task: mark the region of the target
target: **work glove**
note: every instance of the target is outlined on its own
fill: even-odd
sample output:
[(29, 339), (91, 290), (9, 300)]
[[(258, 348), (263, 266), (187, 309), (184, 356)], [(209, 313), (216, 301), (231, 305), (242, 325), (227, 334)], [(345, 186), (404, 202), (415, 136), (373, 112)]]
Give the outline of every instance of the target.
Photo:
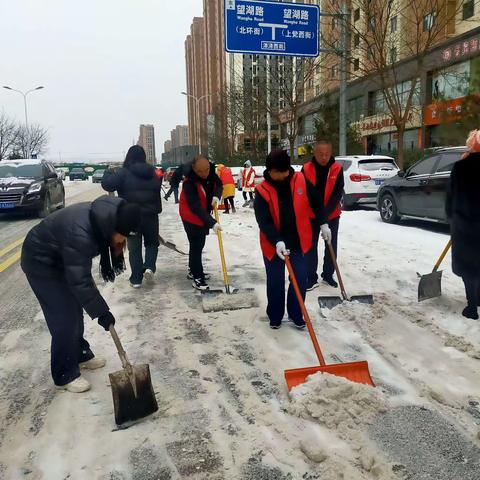
[(98, 324), (104, 328), (107, 332), (109, 329), (110, 325), (115, 325), (115, 319), (111, 312), (109, 311), (105, 314), (100, 316), (97, 320)]
[(215, 223), (213, 227), (212, 228), (214, 233), (217, 234), (218, 234), (219, 230), (221, 233), (222, 229), (222, 228), (220, 224), (219, 223)]
[(324, 224), (320, 226), (321, 231), (321, 235), (324, 241), (328, 242), (326, 243), (331, 243), (332, 237), (331, 229), (330, 228), (328, 224)]
[(290, 251), (286, 248), (286, 246), (285, 242), (281, 241), (278, 241), (276, 245), (276, 252), (279, 258), (283, 260), (285, 260), (285, 256), (286, 256), (290, 255)]
[(212, 199), (212, 207), (218, 206), (220, 203), (220, 199), (218, 197), (214, 196)]

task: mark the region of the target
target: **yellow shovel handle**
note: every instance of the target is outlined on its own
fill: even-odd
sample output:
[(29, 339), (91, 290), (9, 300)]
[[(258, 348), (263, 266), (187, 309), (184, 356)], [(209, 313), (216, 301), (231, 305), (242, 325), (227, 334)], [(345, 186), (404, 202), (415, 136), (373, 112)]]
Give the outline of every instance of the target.
[(433, 272), (436, 272), (440, 266), (448, 252), (452, 244), (452, 240), (450, 239), (443, 251), (434, 267)]
[[(221, 260), (222, 268), (223, 275), (226, 292), (229, 293), (229, 282), (226, 263), (225, 258), (222, 236), (222, 232), (218, 229), (217, 234), (218, 242)], [(218, 210), (216, 203), (213, 207), (214, 211), (214, 215), (216, 222), (220, 225)]]

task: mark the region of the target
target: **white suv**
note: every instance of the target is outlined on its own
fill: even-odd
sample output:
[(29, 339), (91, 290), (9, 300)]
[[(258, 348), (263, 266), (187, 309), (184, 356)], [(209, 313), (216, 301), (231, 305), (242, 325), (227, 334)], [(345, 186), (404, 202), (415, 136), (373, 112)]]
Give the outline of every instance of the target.
[(336, 161), (342, 165), (344, 172), (345, 188), (344, 186), (343, 206), (348, 208), (356, 204), (375, 204), (378, 190), (381, 185), (388, 179), (392, 178), (398, 173), (399, 169), (393, 157), (378, 155), (364, 156), (366, 155), (357, 155), (353, 156), (342, 156), (336, 157)]

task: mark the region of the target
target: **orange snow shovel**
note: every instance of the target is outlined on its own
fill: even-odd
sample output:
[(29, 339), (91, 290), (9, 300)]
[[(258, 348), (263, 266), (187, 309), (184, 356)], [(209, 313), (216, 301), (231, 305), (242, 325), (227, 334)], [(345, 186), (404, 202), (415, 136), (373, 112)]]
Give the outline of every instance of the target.
[(345, 378), (350, 381), (376, 387), (369, 373), (368, 361), (364, 361), (327, 365), (326, 364), (318, 342), (317, 338), (298, 285), (289, 257), (285, 255), (285, 259), (291, 282), (293, 286), (306, 323), (311, 340), (320, 364), (319, 366), (285, 370), (285, 377), (289, 391), (293, 388), (305, 382), (309, 376), (319, 372), (326, 373)]

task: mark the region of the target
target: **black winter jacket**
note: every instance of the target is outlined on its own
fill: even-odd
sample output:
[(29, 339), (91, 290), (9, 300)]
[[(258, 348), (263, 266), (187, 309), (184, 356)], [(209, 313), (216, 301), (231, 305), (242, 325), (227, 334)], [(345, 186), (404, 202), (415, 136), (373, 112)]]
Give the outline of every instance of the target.
[(107, 170), (104, 175), (101, 184), (105, 191), (112, 192), (117, 191), (119, 196), (128, 202), (138, 204), (141, 208), (143, 214), (159, 214), (162, 210), (161, 197), (160, 193), (161, 189), (161, 180), (157, 175), (154, 167), (146, 163), (136, 163), (127, 167), (123, 167), (116, 173)]
[(109, 307), (97, 289), (91, 274), (92, 264), (92, 259), (101, 254), (93, 230), (91, 216), (95, 217), (95, 222), (100, 227), (102, 235), (105, 239), (110, 238), (115, 230), (117, 208), (125, 201), (119, 198), (105, 195), (92, 202), (80, 203), (55, 212), (31, 229), (23, 243), (21, 261), (21, 266), (26, 275), (43, 278), (54, 278), (67, 283), (74, 296), (90, 317), (97, 318), (109, 311)]
[(174, 188), (178, 188), (183, 179), (184, 175), (184, 171), (185, 169), (183, 165), (181, 165), (175, 169), (170, 180), (170, 186)]
[(454, 166), (452, 171), (447, 195), (446, 210), (451, 226), (453, 272), (460, 276), (480, 277), (480, 189), (478, 182), (480, 175), (480, 153), (471, 154), (465, 159), (459, 160)]

